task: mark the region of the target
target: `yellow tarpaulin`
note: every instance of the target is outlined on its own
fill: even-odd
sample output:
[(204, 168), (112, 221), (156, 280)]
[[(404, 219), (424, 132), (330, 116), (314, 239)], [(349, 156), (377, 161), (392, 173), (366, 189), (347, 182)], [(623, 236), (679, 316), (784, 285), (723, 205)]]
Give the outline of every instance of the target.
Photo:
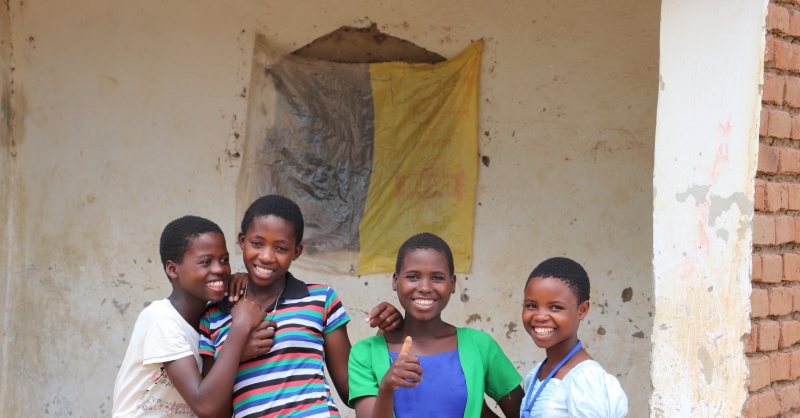
[(397, 250), (405, 240), (416, 233), (431, 232), (443, 238), (452, 248), (456, 272), (465, 273), (471, 268), (475, 194), (478, 166), (478, 94), (482, 41), (472, 44), (456, 58), (439, 64), (378, 63), (370, 66), (375, 116), (374, 153), (373, 168), (363, 217), (359, 225), (360, 253), (359, 274), (394, 272)]

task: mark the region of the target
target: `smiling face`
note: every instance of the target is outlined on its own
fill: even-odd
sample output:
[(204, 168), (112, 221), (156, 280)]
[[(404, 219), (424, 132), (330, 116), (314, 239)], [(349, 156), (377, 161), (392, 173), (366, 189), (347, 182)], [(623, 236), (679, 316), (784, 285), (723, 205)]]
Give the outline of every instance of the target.
[(239, 234), (239, 245), (243, 252), (243, 260), (251, 281), (253, 285), (265, 288), (278, 284), (283, 287), (282, 281), (291, 264), (302, 253), (303, 245), (296, 245), (293, 225), (280, 217), (270, 215), (265, 217), (256, 217), (247, 231)]
[(577, 333), (580, 322), (586, 315), (589, 309), (589, 300), (578, 305), (578, 298), (562, 279), (535, 277), (528, 282), (525, 291), (525, 298), (522, 311), (522, 319), (526, 330), (531, 336), (538, 347), (547, 349), (564, 345), (571, 349), (577, 342)]
[(182, 260), (179, 264), (170, 260), (166, 262), (165, 269), (174, 286), (199, 299), (216, 302), (224, 298), (225, 282), (230, 275), (229, 256), (224, 237), (221, 233), (211, 232), (203, 234), (192, 240), (191, 248), (183, 254)]
[(443, 254), (433, 249), (417, 249), (410, 251), (406, 254), (399, 271), (393, 275), (393, 288), (397, 293), (398, 299), (405, 310), (406, 314), (420, 321), (428, 321), (439, 317), (449, 301), (450, 295), (455, 293), (455, 285), (456, 277), (450, 272), (446, 258)]

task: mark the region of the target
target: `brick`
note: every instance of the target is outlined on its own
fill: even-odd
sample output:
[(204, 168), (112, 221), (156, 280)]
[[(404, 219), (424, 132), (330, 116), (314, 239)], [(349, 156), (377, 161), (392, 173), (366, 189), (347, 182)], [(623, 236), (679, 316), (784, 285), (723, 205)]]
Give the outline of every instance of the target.
[(762, 103), (774, 104), (779, 106), (783, 104), (785, 87), (785, 82), (787, 78), (773, 73), (764, 73), (764, 82), (762, 92)]
[(800, 405), (800, 386), (796, 382), (777, 388), (776, 392), (780, 407), (780, 413), (784, 414)]
[(780, 348), (785, 348), (790, 346), (800, 341), (800, 321), (793, 319), (791, 320), (779, 321), (779, 325), (781, 330), (781, 335), (779, 340), (779, 344)]
[(770, 418), (780, 414), (780, 405), (775, 391), (771, 389), (763, 392), (757, 395), (759, 397), (758, 401), (758, 418)]
[(757, 418), (758, 408), (758, 396), (749, 396), (744, 405), (743, 414), (744, 418)]
[(788, 196), (787, 209), (792, 210), (800, 210), (800, 184), (794, 184), (792, 183), (787, 185)]
[(763, 246), (774, 245), (776, 242), (774, 218), (756, 213), (754, 217), (753, 245), (758, 246)]
[(800, 240), (800, 231), (800, 218), (795, 217), (795, 242), (799, 242), (797, 241)]
[(794, 49), (790, 43), (780, 39), (773, 39), (773, 45), (774, 50), (773, 61), (772, 63), (775, 68), (782, 70), (793, 70), (794, 54)]
[(751, 332), (748, 334), (746, 342), (745, 351), (746, 354), (751, 354), (755, 353), (757, 348), (758, 330), (758, 324), (754, 322), (751, 326)]
[(766, 37), (765, 52), (764, 58), (765, 66), (774, 66), (776, 59), (777, 40), (772, 36), (768, 34)]
[(770, 379), (772, 382), (790, 380), (790, 365), (791, 355), (787, 352), (780, 352), (778, 353), (773, 353), (769, 355), (770, 367)]
[(766, 212), (766, 182), (762, 180), (756, 179), (755, 184), (754, 209), (759, 212)]
[(762, 281), (763, 276), (762, 271), (762, 264), (760, 255), (756, 254), (752, 254), (752, 275), (751, 280), (754, 282), (758, 282)]
[(775, 236), (776, 244), (781, 244), (794, 242), (796, 237), (795, 230), (795, 217), (786, 215), (775, 217)]
[(778, 170), (778, 174), (783, 174), (787, 173), (792, 174), (796, 174), (800, 173), (800, 150), (786, 147), (778, 147), (779, 151)]
[(797, 11), (791, 10), (789, 13), (789, 36), (800, 36), (800, 15)]
[(789, 253), (785, 253), (783, 256), (783, 276), (785, 281), (800, 281), (800, 254)]
[(780, 328), (778, 323), (774, 321), (765, 321), (759, 323), (757, 347), (757, 351), (773, 351), (779, 348)]
[(776, 254), (761, 254), (762, 274), (762, 282), (769, 283), (778, 283), (782, 281), (783, 277), (783, 260), (781, 256)]
[(797, 72), (796, 71), (800, 70), (800, 45), (796, 45), (788, 42), (783, 42), (783, 45), (778, 48), (784, 48), (782, 47), (788, 48), (789, 52), (788, 59), (789, 57), (789, 70)]
[(800, 107), (800, 77), (789, 76), (784, 78), (783, 82), (784, 94), (783, 98), (783, 102), (787, 105), (793, 108), (797, 108)]
[(790, 361), (791, 365), (790, 374), (790, 379), (795, 380), (800, 378), (800, 349), (795, 349), (790, 351), (790, 356), (791, 354)]
[(779, 316), (786, 315), (792, 312), (793, 304), (792, 293), (791, 289), (783, 286), (771, 287), (768, 291), (769, 297), (769, 314), (773, 316)]
[(769, 116), (768, 109), (762, 108), (760, 112), (759, 125), (759, 136), (766, 137), (768, 132), (768, 114)]
[(796, 286), (790, 288), (792, 292), (793, 306), (793, 312), (800, 312), (800, 287)]
[(763, 318), (769, 315), (769, 300), (768, 291), (765, 289), (753, 288), (750, 297), (751, 309), (750, 318)]
[(790, 34), (790, 18), (788, 9), (772, 3), (768, 4), (768, 10), (766, 22), (768, 30), (784, 34)]
[(750, 382), (748, 388), (749, 391), (755, 391), (771, 384), (771, 366), (769, 357), (765, 356), (758, 356), (756, 357), (749, 357)]
[(789, 194), (788, 189), (788, 185), (784, 183), (765, 182), (765, 212), (772, 212), (785, 211), (788, 207)]
[(800, 115), (794, 115), (792, 116), (791, 127), (790, 137), (792, 140), (796, 140), (800, 139)]
[(789, 113), (779, 110), (769, 110), (768, 125), (768, 136), (781, 139), (789, 139), (791, 131), (791, 117)]
[(759, 144), (758, 167), (758, 172), (769, 174), (776, 174), (778, 170), (779, 153), (778, 148), (763, 144)]

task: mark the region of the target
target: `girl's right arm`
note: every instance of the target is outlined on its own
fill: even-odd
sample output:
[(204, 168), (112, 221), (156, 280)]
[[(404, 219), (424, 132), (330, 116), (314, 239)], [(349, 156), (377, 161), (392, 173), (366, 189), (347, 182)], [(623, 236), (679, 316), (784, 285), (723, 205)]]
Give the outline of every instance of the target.
[[(202, 377), (194, 357), (189, 356), (173, 361), (164, 363), (165, 371), (177, 390), (195, 414), (200, 418), (215, 417), (221, 408), (229, 398), (234, 382), (239, 361), (249, 333), (261, 323), (264, 315), (261, 306), (251, 299), (245, 298), (238, 303), (232, 310), (233, 319), (225, 344), (225, 349), (221, 350), (217, 359), (218, 367), (213, 368), (205, 378)], [(221, 391), (220, 388), (229, 388)]]

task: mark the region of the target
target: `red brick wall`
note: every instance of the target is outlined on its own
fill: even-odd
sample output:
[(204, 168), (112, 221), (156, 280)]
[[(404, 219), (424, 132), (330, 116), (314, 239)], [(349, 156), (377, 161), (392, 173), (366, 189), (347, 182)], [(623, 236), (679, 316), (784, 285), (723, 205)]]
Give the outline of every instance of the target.
[(746, 348), (750, 368), (749, 397), (745, 405), (744, 416), (748, 418), (785, 417), (800, 418), (800, 2), (778, 2), (771, 0), (768, 8), (764, 84), (763, 88), (758, 165), (756, 180), (751, 310), (752, 329)]

